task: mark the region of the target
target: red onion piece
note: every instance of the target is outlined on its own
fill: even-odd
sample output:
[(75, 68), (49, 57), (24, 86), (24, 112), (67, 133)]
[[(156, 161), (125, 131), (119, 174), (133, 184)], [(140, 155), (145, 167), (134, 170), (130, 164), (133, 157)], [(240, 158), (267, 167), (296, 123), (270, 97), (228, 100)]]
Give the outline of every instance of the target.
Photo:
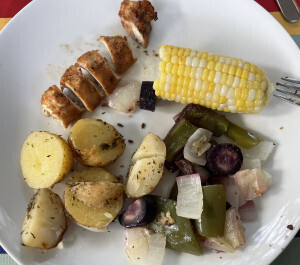
[(257, 218), (257, 213), (254, 201), (252, 199), (251, 201), (247, 201), (245, 204), (240, 207), (239, 207), (238, 211), (240, 215), (242, 221), (255, 221)]

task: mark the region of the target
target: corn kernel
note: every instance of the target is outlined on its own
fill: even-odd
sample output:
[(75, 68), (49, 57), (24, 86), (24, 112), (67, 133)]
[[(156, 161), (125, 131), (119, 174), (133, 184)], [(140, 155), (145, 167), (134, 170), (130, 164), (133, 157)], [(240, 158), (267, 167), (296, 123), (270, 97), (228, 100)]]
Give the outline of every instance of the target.
[(243, 107), (245, 103), (243, 100), (239, 99), (237, 99), (235, 104), (237, 108), (238, 107), (239, 109), (239, 107)]
[(228, 99), (227, 104), (228, 106), (235, 105), (236, 101), (235, 99)]
[(213, 82), (209, 82), (208, 88), (207, 92), (212, 93), (214, 92), (215, 88), (215, 84)]
[(206, 67), (204, 70), (203, 68), (203, 71), (201, 79), (203, 80), (207, 80), (209, 75), (209, 71)]
[(254, 113), (257, 113), (261, 111), (262, 107), (258, 106), (257, 105), (254, 109)]
[(240, 82), (240, 78), (235, 76), (234, 79), (233, 85), (232, 86), (233, 88), (237, 88), (238, 87)]
[(200, 67), (204, 69), (205, 67), (206, 69), (207, 64), (207, 60), (203, 58), (201, 58), (199, 65)]
[(178, 55), (178, 51), (179, 51), (177, 47), (173, 47), (171, 54), (173, 56), (177, 56)]
[(238, 60), (238, 66), (239, 68), (243, 68), (245, 64), (246, 63), (242, 60)]
[(180, 67), (176, 64), (174, 65), (173, 66), (173, 67), (171, 71), (171, 73), (172, 75), (177, 76), (178, 72), (178, 69)]
[(212, 54), (208, 54), (207, 60), (210, 61), (214, 61), (215, 60), (215, 56)]
[(244, 107), (238, 107), (238, 112), (242, 112), (242, 113), (246, 112), (246, 108)]
[(202, 80), (201, 79), (199, 80), (198, 78), (195, 84), (194, 90), (196, 91), (200, 91), (200, 90), (202, 86)]
[(228, 106), (228, 109), (232, 112), (236, 112), (237, 111), (237, 107), (235, 105), (232, 105)]
[(171, 100), (173, 100), (173, 102), (176, 98), (176, 94), (172, 93), (171, 96)]
[(172, 75), (171, 84), (172, 85), (177, 85), (178, 77), (176, 75)]
[(193, 94), (194, 99), (195, 98), (199, 98), (200, 92), (198, 91), (194, 91)]
[(190, 78), (185, 77), (183, 81), (183, 86), (184, 88), (188, 88), (190, 83)]
[(207, 91), (209, 84), (210, 83), (206, 80), (205, 79), (202, 83), (201, 91)]
[(263, 100), (259, 99), (257, 99), (254, 101), (254, 105), (257, 106), (262, 106), (263, 104)]
[(222, 85), (226, 85), (228, 77), (228, 75), (224, 73), (221, 78), (220, 84)]
[(165, 70), (166, 63), (163, 61), (162, 60), (159, 64), (159, 70), (160, 72), (164, 72)]
[(167, 73), (171, 73), (172, 67), (173, 69), (173, 64), (169, 62), (167, 64), (166, 62), (165, 71)]
[(255, 81), (255, 74), (252, 72), (250, 72), (248, 78), (249, 81)]
[(219, 101), (220, 104), (223, 104), (227, 102), (227, 98), (224, 96), (220, 96)]
[(225, 62), (229, 67), (231, 64), (231, 58), (227, 57), (226, 57)]
[(263, 99), (265, 95), (263, 91), (261, 90), (257, 90), (256, 95), (256, 99)]
[(188, 48), (186, 49), (185, 50), (183, 56), (185, 56), (185, 57), (190, 55), (191, 54), (191, 50), (192, 49)]
[(164, 53), (162, 57), (162, 60), (166, 62), (170, 61), (171, 59), (171, 54), (169, 53)]
[(228, 87), (226, 85), (222, 85), (221, 89), (220, 96), (226, 96), (227, 92), (228, 92)]
[(229, 88), (230, 87), (233, 85), (234, 80), (234, 76), (232, 75), (228, 75), (227, 81), (226, 84)]
[(186, 68), (185, 65), (179, 65), (178, 70), (178, 76), (184, 76), (185, 68)]
[(192, 57), (188, 56), (186, 58), (185, 65), (187, 66), (191, 66), (192, 64)]
[(206, 59), (208, 57), (208, 53), (204, 51), (203, 50), (200, 54), (200, 57)]
[(191, 73), (190, 74), (190, 78), (196, 78), (197, 67), (196, 69), (196, 67), (192, 67)]
[(183, 77), (178, 77), (177, 86), (178, 86), (182, 87), (183, 83)]
[(261, 82), (262, 80), (262, 75), (260, 74), (256, 74), (255, 76), (255, 80)]
[(213, 102), (211, 106), (212, 109), (217, 109), (219, 105), (219, 103), (215, 102)]
[(178, 62), (179, 65), (185, 65), (186, 59), (186, 57), (180, 56)]
[(221, 91), (222, 87), (220, 84), (216, 84), (215, 86), (214, 93), (215, 94), (219, 95)]
[(164, 53), (165, 53), (165, 51), (166, 45), (161, 45), (160, 49), (159, 50), (159, 54), (160, 58), (162, 58)]
[(208, 81), (213, 82), (215, 75), (215, 71), (213, 70), (212, 69), (209, 73), (208, 77)]
[(219, 62), (222, 64), (226, 63), (225, 62), (225, 58), (222, 56), (219, 57)]
[(246, 88), (247, 86), (248, 80), (242, 79), (241, 79), (238, 87), (241, 88)]
[(206, 95), (206, 92), (204, 91), (200, 91), (199, 96), (200, 99), (205, 99)]
[(181, 96), (179, 95), (177, 95), (176, 100), (176, 102), (181, 102)]
[(182, 93), (180, 93), (182, 97), (186, 97), (187, 93), (187, 88), (186, 87), (182, 87), (181, 92)]
[(194, 104), (199, 104), (199, 99), (198, 98), (194, 98), (193, 101)]
[(189, 91), (193, 91), (195, 87), (196, 83), (196, 79), (190, 79), (189, 87)]
[(184, 104), (188, 103), (187, 102), (187, 98), (186, 97), (182, 97), (181, 99), (181, 103)]
[(237, 68), (236, 71), (235, 76), (240, 77), (242, 77), (243, 69), (241, 68)]
[(160, 96), (160, 90), (155, 90), (155, 94), (156, 96)]
[(251, 107), (251, 109), (254, 105), (254, 101), (252, 100), (246, 100), (245, 103), (246, 108), (247, 107)]
[(241, 98), (242, 100), (246, 100), (247, 99), (249, 90), (245, 88), (243, 88), (241, 94)]
[(258, 81), (254, 81), (253, 84), (253, 88), (257, 90), (260, 89), (260, 82)]
[(197, 68), (195, 77), (197, 78), (195, 79), (201, 79), (203, 72), (203, 68), (199, 67), (200, 68)]
[(176, 91), (177, 85), (174, 85), (170, 84), (170, 93), (176, 93)]
[(168, 99), (170, 98), (170, 93), (166, 92), (164, 95), (165, 98)]
[(220, 96), (217, 94), (213, 94), (212, 99), (211, 98), (212, 102), (216, 102), (215, 103), (219, 101)]
[(238, 62), (236, 58), (231, 58), (231, 64), (232, 66), (237, 67), (238, 66)]
[(179, 57), (177, 55), (173, 55), (171, 58), (171, 62), (174, 64), (177, 64), (179, 60)]
[(212, 102), (208, 101), (206, 101), (205, 106), (208, 108), (210, 108), (212, 104)]
[(253, 64), (251, 64), (250, 67), (250, 71), (254, 73), (258, 72), (257, 71), (257, 67)]
[(251, 67), (250, 68), (250, 64), (249, 63), (245, 63), (243, 69), (249, 72)]
[(254, 88), (253, 81), (249, 81), (248, 80), (247, 87), (249, 90)]
[(220, 55), (215, 55), (215, 60), (213, 61), (218, 62), (219, 62)]
[(153, 89), (156, 90), (158, 89), (159, 85), (159, 81), (157, 80), (155, 80), (153, 85)]
[(232, 65), (229, 67), (229, 69), (228, 74), (233, 75), (236, 73), (236, 67)]
[(191, 72), (192, 68), (191, 66), (186, 66), (185, 69), (184, 76), (186, 77), (190, 77)]
[(189, 103), (193, 103), (193, 98), (189, 97), (188, 96), (187, 101), (188, 105)]
[(241, 78), (242, 77), (244, 79), (248, 79), (249, 75), (249, 71), (245, 70), (243, 70)]
[(248, 98), (246, 99), (250, 100), (254, 100), (256, 96), (256, 90), (254, 89), (250, 89), (249, 91)]
[(215, 67), (215, 62), (213, 61), (208, 61), (207, 66), (207, 67), (209, 70), (213, 70)]
[(196, 50), (192, 50), (190, 54), (191, 57), (195, 57), (197, 55), (197, 51)]
[(160, 80), (161, 83), (165, 83), (166, 81), (166, 73), (161, 73)]
[(171, 54), (173, 46), (168, 46), (170, 45), (166, 46), (165, 47), (165, 53)]
[(229, 65), (225, 64), (223, 64), (222, 71), (222, 72), (227, 74), (229, 70)]
[(215, 69), (217, 71), (221, 72), (222, 70), (222, 68), (223, 64), (219, 62), (216, 62)]
[(235, 88), (234, 91), (234, 97), (235, 99), (239, 99), (241, 95), (241, 89), (237, 88)]
[(199, 57), (195, 57), (197, 56), (193, 57), (192, 64), (193, 67), (198, 67), (200, 63), (200, 61)]
[(178, 57), (184, 56), (183, 55), (185, 51), (185, 49), (184, 48), (180, 48), (178, 52)]
[(232, 99), (234, 94), (234, 90), (231, 86), (228, 90), (228, 91), (226, 95), (227, 100), (228, 99)]
[(266, 81), (262, 81), (261, 84), (261, 90), (264, 91), (266, 90), (268, 85)]

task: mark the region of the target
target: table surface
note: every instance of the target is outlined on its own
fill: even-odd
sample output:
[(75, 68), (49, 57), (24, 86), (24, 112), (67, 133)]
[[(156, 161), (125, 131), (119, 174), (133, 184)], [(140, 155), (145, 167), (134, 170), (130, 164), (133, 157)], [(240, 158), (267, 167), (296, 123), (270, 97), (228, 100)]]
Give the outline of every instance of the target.
[[(257, 4), (258, 3), (274, 16), (280, 24), (284, 27), (294, 40), (300, 49), (300, 21), (292, 24), (287, 22), (283, 17), (280, 12), (279, 8), (275, 0), (256, 0)], [(271, 265), (281, 265), (283, 264), (296, 265), (300, 264), (300, 230), (296, 236), (288, 246), (283, 252)], [(8, 23), (10, 19), (26, 5), (32, 0), (0, 0), (0, 30)], [(16, 264), (6, 253), (4, 249), (0, 245), (0, 265), (12, 265)], [(300, 0), (296, 0), (297, 1), (300, 5)]]

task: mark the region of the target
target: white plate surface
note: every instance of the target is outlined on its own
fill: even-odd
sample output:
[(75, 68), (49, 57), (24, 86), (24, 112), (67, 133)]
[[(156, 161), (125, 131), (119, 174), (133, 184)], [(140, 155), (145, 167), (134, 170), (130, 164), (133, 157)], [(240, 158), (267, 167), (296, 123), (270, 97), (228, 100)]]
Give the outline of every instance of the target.
[[(0, 243), (19, 264), (129, 264), (124, 253), (122, 228), (116, 222), (109, 227), (111, 233), (91, 233), (71, 223), (63, 241), (63, 249), (58, 248), (45, 252), (20, 246), (21, 227), (27, 204), (33, 192), (23, 181), (19, 161), (21, 147), (23, 142), (31, 131), (46, 130), (66, 136), (68, 132), (63, 130), (56, 120), (43, 116), (39, 102), (41, 95), (50, 85), (59, 84), (60, 75), (67, 67), (75, 62), (77, 57), (88, 50), (101, 48), (97, 38), (101, 35), (126, 34), (120, 23), (118, 15), (120, 1), (90, 0), (36, 0), (19, 13), (4, 29), (0, 34), (0, 121), (1, 170), (0, 195)], [(169, 0), (157, 1), (152, 1), (158, 13), (158, 21), (154, 22), (148, 49), (149, 57), (140, 49), (134, 49), (135, 55), (139, 57), (139, 62), (125, 75), (123, 79), (153, 80), (156, 76), (157, 58), (150, 59), (161, 44), (172, 44), (245, 59), (258, 65), (265, 69), (272, 82), (279, 81), (280, 76), (288, 75), (300, 78), (300, 53), (298, 48), (290, 37), (271, 15), (252, 0), (205, 0), (191, 1)], [(163, 264), (269, 264), (286, 246), (300, 227), (299, 168), (300, 137), (299, 108), (295, 107), (272, 98), (268, 107), (257, 115), (227, 114), (228, 118), (278, 143), (276, 150), (264, 167), (274, 176), (274, 186), (257, 202), (259, 218), (256, 222), (246, 224), (247, 246), (233, 254), (216, 254), (210, 251), (205, 251), (204, 255), (199, 257), (167, 250)], [(112, 124), (123, 123), (123, 128), (117, 127), (126, 138), (134, 140), (134, 144), (129, 144), (125, 154), (111, 170), (116, 174), (125, 176), (131, 154), (146, 133), (150, 130), (163, 138), (172, 124), (172, 116), (184, 106), (179, 104), (159, 101), (155, 113), (137, 110), (132, 116), (105, 110), (99, 107), (95, 112), (83, 116), (100, 118)], [(60, 183), (53, 189), (61, 195), (64, 188), (64, 183)], [(141, 129), (141, 122), (146, 122), (146, 129)], [(294, 225), (293, 232), (286, 227), (290, 224)], [(129, 41), (132, 47), (136, 47), (133, 41)], [(121, 164), (127, 165), (122, 170)]]

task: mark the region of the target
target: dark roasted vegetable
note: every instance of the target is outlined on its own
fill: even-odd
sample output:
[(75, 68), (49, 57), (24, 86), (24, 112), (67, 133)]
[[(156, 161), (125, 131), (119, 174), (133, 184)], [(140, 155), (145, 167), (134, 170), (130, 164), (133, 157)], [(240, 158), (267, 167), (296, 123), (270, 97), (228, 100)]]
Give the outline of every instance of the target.
[(153, 82), (151, 81), (143, 81), (142, 83), (140, 95), (139, 105), (141, 109), (152, 111), (152, 112), (155, 111), (156, 99), (155, 90), (154, 92), (153, 86)]
[(235, 145), (227, 143), (223, 144), (219, 144), (212, 147), (207, 151), (207, 159), (206, 166), (211, 173), (215, 176), (226, 176), (231, 175), (237, 172), (241, 167), (243, 160), (243, 156), (239, 147)]
[(154, 220), (157, 214), (157, 207), (156, 202), (154, 197), (150, 195), (146, 195), (136, 200), (125, 210), (119, 215), (119, 221), (121, 225), (128, 228), (133, 227), (142, 227), (147, 225)]

